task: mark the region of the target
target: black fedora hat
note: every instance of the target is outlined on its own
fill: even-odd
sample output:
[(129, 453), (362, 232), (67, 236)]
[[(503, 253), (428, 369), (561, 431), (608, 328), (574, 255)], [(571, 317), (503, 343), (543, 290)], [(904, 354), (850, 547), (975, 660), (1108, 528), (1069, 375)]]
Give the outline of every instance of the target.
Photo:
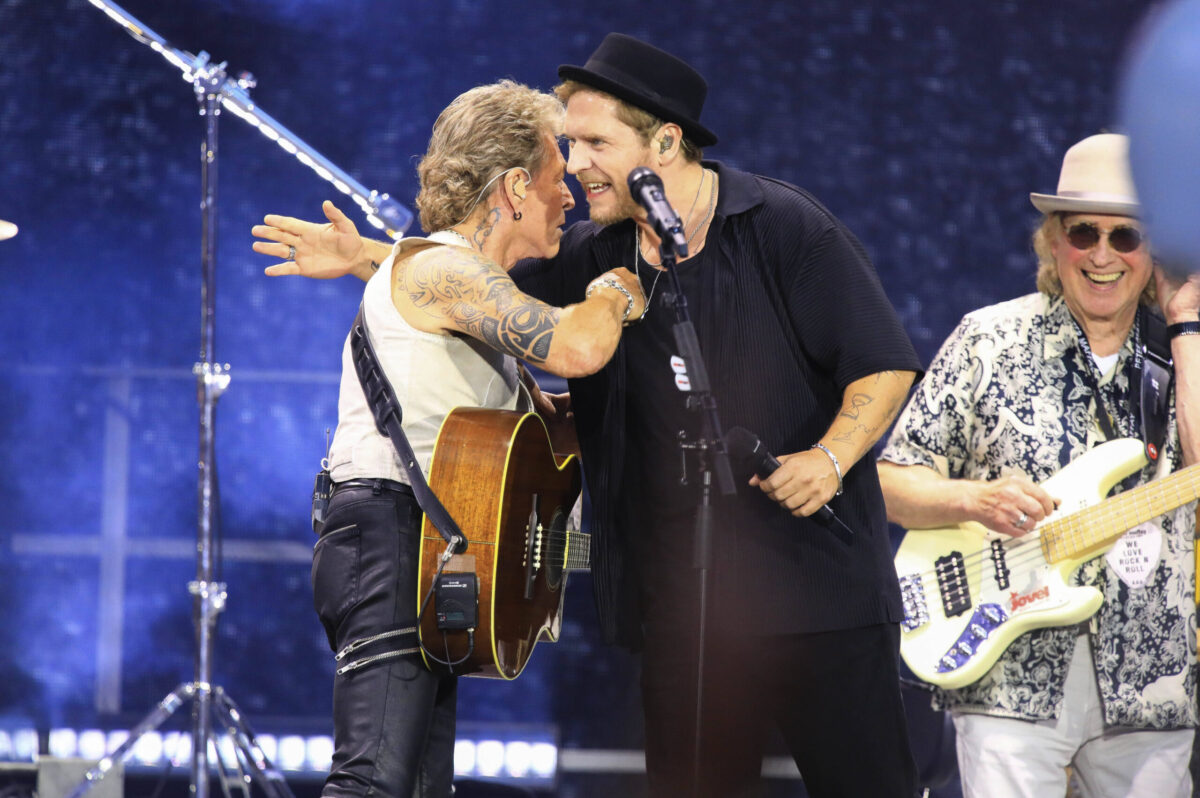
[(557, 71), (562, 80), (572, 80), (603, 91), (670, 122), (678, 124), (688, 138), (701, 147), (717, 144), (717, 136), (698, 122), (707, 92), (707, 84), (703, 77), (687, 63), (664, 51), (624, 34), (609, 33), (583, 66), (561, 65)]

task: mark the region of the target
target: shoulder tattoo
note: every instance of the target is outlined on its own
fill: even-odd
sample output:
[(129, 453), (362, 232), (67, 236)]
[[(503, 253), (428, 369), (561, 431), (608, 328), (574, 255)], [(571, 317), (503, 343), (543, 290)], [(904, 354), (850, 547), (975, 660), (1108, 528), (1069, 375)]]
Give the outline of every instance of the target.
[(555, 329), (560, 319), (560, 310), (522, 293), (508, 275), (499, 266), (476, 252), (457, 247), (437, 247), (422, 257), (411, 258), (405, 269), (397, 271), (398, 287), (407, 295), (417, 310), (446, 321), (455, 329), (478, 339), (499, 351), (536, 364), (544, 363), (548, 356)]

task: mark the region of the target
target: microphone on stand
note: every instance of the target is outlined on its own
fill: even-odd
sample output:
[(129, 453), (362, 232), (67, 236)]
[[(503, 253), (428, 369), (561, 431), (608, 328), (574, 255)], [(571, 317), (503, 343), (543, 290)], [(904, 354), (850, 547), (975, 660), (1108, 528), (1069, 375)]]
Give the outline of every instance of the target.
[[(735, 426), (726, 432), (725, 438), (726, 448), (730, 457), (752, 470), (761, 479), (766, 479), (781, 466), (781, 462), (768, 451), (760, 439), (753, 433), (740, 426)], [(811, 515), (816, 520), (828, 529), (847, 545), (853, 544), (853, 531), (840, 520), (828, 505), (824, 505)]]
[(686, 258), (688, 254), (688, 246), (682, 222), (666, 198), (661, 178), (653, 171), (646, 167), (637, 167), (629, 173), (627, 180), (632, 199), (647, 211), (649, 220), (664, 245), (670, 247), (677, 258)]

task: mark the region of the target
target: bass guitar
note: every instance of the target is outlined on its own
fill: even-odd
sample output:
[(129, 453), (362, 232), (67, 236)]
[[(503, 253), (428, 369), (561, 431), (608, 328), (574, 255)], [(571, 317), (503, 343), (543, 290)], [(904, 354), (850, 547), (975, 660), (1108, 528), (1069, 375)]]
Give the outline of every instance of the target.
[[(449, 668), (429, 656), (454, 664), (453, 673), (514, 680), (520, 674), (538, 640), (557, 641), (561, 624), (562, 603), (568, 571), (588, 568), (591, 536), (567, 529), (568, 519), (582, 486), (577, 457), (554, 455), (544, 423), (536, 414), (477, 408), (455, 408), (444, 420), (435, 443), (428, 482), (469, 542), (465, 553), (451, 556), (443, 573), (475, 573), (479, 590), (476, 628), (472, 631), (440, 631), (433, 605), (426, 609), (419, 628), (426, 666), (443, 672)], [(419, 568), (418, 607), (429, 593), (447, 544), (427, 517), (423, 521)]]
[(1062, 500), (1057, 510), (1029, 534), (1019, 538), (1001, 536), (972, 521), (944, 529), (908, 530), (894, 558), (904, 605), (900, 655), (915, 675), (928, 683), (954, 690), (980, 680), (1019, 635), (1032, 629), (1077, 624), (1097, 612), (1104, 598), (1096, 587), (1069, 585), (1070, 577), (1081, 564), (1108, 551), (1126, 531), (1200, 497), (1200, 463), (1109, 498), (1104, 498), (1115, 484), (1147, 464), (1141, 440), (1125, 438), (1103, 443), (1069, 464), (1042, 485), (1050, 495)]

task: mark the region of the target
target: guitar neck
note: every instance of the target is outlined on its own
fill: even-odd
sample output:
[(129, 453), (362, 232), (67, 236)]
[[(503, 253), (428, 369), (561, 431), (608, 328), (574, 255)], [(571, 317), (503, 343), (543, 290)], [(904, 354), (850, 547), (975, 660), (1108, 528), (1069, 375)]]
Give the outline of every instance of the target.
[(1200, 463), (1154, 481), (1117, 495), (1085, 509), (1049, 523), (1040, 531), (1043, 554), (1049, 563), (1083, 558), (1098, 553), (1113, 543), (1128, 530), (1146, 521), (1164, 514), (1200, 497)]

